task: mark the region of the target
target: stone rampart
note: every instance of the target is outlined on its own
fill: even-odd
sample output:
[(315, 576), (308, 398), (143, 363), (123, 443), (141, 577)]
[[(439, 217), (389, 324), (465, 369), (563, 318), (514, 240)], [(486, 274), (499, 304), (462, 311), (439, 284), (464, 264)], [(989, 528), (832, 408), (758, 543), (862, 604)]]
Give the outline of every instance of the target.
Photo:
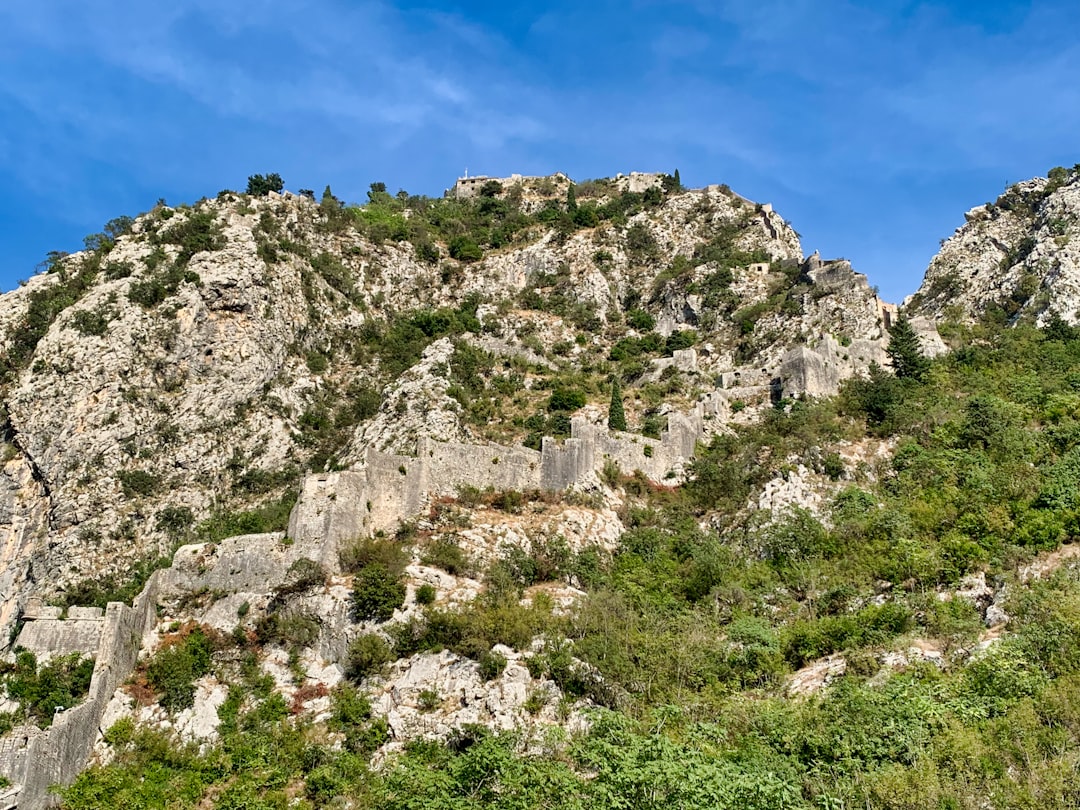
[(16, 640), (16, 647), (22, 647), (34, 653), (39, 663), (45, 663), (52, 658), (77, 653), (87, 656), (95, 655), (100, 645), (103, 627), (103, 616), (98, 618), (34, 619), (25, 623)]
[(727, 396), (720, 391), (697, 404), (689, 413), (672, 412), (668, 417), (668, 425), (658, 440), (627, 433), (615, 433), (577, 416), (571, 420), (571, 437), (561, 442), (545, 436), (541, 452), (519, 446), (446, 442), (425, 438), (418, 440), (416, 457), (379, 452), (369, 448), (361, 469), (309, 476), (305, 481), (298, 502), (290, 517), (288, 536), (299, 543), (324, 542), (324, 556), (329, 560), (338, 544), (351, 538), (396, 530), (401, 521), (420, 513), (432, 496), (457, 494), (463, 486), (501, 489), (557, 491), (592, 482), (607, 462), (615, 462), (626, 474), (639, 470), (654, 481), (661, 481), (693, 456), (697, 441), (704, 435), (703, 420), (728, 414)]
[(825, 335), (813, 346), (799, 346), (786, 353), (781, 361), (780, 376), (782, 397), (811, 396), (818, 397), (835, 395), (844, 379), (865, 371), (873, 363), (883, 366), (887, 365), (888, 359), (881, 341), (866, 339), (849, 340), (846, 345), (842, 344), (831, 335)]
[(529, 448), (487, 444), (469, 444), (457, 442), (440, 442), (422, 438), (418, 443), (418, 458), (425, 467), (426, 485), (430, 494), (455, 494), (463, 485), (486, 488), (526, 490), (542, 488), (542, 454)]
[(95, 665), (87, 697), (79, 706), (55, 714), (51, 727), (42, 731), (26, 731), (4, 739), (13, 741), (8, 747), (0, 747), (0, 770), (20, 788), (16, 805), (23, 810), (34, 810), (59, 804), (59, 797), (50, 791), (53, 785), (69, 785), (86, 765), (106, 706), (117, 688), (132, 671), (145, 634), (155, 616), (160, 575), (160, 571), (153, 576), (131, 606), (110, 602), (101, 619), (44, 620), (71, 622), (97, 621), (100, 626), (99, 641), (95, 651)]

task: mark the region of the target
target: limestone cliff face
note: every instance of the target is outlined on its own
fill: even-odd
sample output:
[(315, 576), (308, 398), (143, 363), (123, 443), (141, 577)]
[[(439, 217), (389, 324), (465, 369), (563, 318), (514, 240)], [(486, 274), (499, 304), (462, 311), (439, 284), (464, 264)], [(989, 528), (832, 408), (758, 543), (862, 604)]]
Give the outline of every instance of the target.
[[(0, 492), (0, 626), (12, 622), (29, 592), (50, 596), (76, 581), (124, 573), (135, 560), (166, 550), (204, 518), (295, 496), (306, 471), (361, 465), (368, 448), (414, 454), (418, 438), (466, 442), (474, 437), (450, 391), (454, 344), (432, 341), (413, 368), (389, 376), (384, 355), (363, 349), (371, 329), (413, 311), (474, 303), (481, 334), (465, 338), (488, 353), (539, 367), (578, 368), (606, 355), (618, 338), (645, 334), (624, 324), (628, 309), (647, 310), (662, 337), (687, 328), (697, 331), (696, 355), (679, 363), (700, 392), (714, 389), (721, 377), (751, 398), (770, 392), (793, 346), (823, 352), (830, 369), (822, 381), (787, 392), (820, 394), (881, 355), (881, 302), (847, 263), (804, 262), (798, 237), (779, 215), (719, 186), (671, 193), (622, 220), (594, 222), (568, 231), (539, 223), (470, 264), (450, 258), (446, 242), (422, 259), (411, 243), (385, 238), (309, 199), (288, 194), (256, 198), (225, 193), (190, 207), (159, 207), (137, 219), (128, 232), (101, 248), (68, 257), (0, 300), (0, 345), (7, 354), (5, 459)], [(618, 190), (617, 183), (578, 197), (581, 203), (601, 204)], [(522, 396), (542, 403), (550, 393), (525, 379)], [(375, 391), (375, 407), (360, 411), (351, 407), (364, 391)]]
[(922, 286), (904, 305), (910, 312), (927, 316), (975, 319), (992, 310), (1009, 320), (1028, 315), (1043, 324), (1054, 313), (1075, 324), (1080, 303), (1080, 172), (1055, 169), (1049, 178), (1038, 178), (1012, 186), (994, 202), (973, 208), (965, 216), (965, 222), (943, 245), (928, 267)]

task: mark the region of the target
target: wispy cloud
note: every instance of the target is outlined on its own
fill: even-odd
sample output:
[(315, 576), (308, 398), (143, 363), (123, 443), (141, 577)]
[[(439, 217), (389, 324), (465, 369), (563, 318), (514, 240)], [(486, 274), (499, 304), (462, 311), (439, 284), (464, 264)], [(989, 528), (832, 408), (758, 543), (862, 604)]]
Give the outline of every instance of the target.
[[(190, 198), (268, 168), (299, 184), (345, 183), (359, 194), (371, 178), (436, 193), (464, 166), (490, 172), (565, 170), (582, 178), (638, 169), (680, 169), (686, 182), (726, 182), (749, 195), (769, 199), (796, 221), (807, 242), (881, 263), (892, 254), (908, 276), (963, 209), (1000, 189), (1001, 178), (1020, 179), (1057, 162), (1075, 163), (1075, 137), (1080, 121), (1080, 50), (1071, 34), (1075, 9), (1068, 0), (1013, 0), (977, 5), (954, 0), (640, 0), (498, 5), (465, 1), (450, 10), (371, 0), (252, 1), (180, 0), (164, 4), (132, 0), (44, 0), (0, 5), (0, 177), (42, 223), (36, 255), (58, 245), (43, 232), (59, 219), (88, 227), (158, 196)], [(895, 233), (892, 246), (881, 247), (882, 233)]]

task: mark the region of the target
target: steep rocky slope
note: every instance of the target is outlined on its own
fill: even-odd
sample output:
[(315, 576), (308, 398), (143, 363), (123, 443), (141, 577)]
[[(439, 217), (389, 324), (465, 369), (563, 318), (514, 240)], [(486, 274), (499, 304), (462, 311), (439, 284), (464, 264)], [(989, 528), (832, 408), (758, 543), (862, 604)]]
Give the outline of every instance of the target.
[[(620, 192), (618, 182), (581, 185), (579, 206), (594, 213), (570, 222), (558, 183), (533, 183), (473, 201), (400, 199), (376, 192), (363, 210), (289, 194), (255, 198), (225, 193), (190, 207), (161, 207), (89, 239), (85, 253), (53, 258), (50, 270), (0, 299), (0, 342), (7, 347), (7, 459), (4, 471), (5, 621), (29, 589), (49, 594), (88, 577), (122, 576), (133, 563), (164, 550), (213, 516), (218, 534), (256, 527), (251, 508), (287, 510), (304, 470), (357, 463), (368, 446), (414, 453), (416, 437), (526, 439), (524, 419), (574, 369), (595, 370), (621, 340), (639, 355), (624, 366), (635, 420), (658, 403), (638, 400), (656, 346), (694, 344), (697, 355), (675, 401), (712, 389), (721, 373), (745, 389), (751, 401), (777, 379), (783, 357), (793, 344), (829, 342), (841, 376), (872, 359), (881, 360), (880, 304), (862, 279), (845, 266), (802, 265), (797, 235), (767, 206), (756, 206), (722, 187), (660, 193), (660, 178), (653, 176), (654, 196)], [(503, 358), (490, 380), (518, 406), (498, 419), (464, 412), (461, 380), (453, 378), (454, 341), (420, 359), (418, 349), (440, 335), (468, 331), (484, 357)], [(463, 255), (444, 235), (467, 228), (467, 215), (478, 221), (479, 256)], [(514, 217), (524, 221), (508, 239), (497, 228)], [(459, 220), (418, 233), (417, 224), (455, 217)], [(496, 409), (497, 391), (478, 392)], [(638, 344), (651, 334), (659, 337), (643, 352)]]
[[(331, 195), (235, 194), (110, 222), (78, 255), (50, 255), (48, 270), (0, 299), (5, 441), (0, 631), (45, 659), (67, 652), (98, 656), (90, 699), (47, 732), (19, 725), (2, 764), (34, 807), (54, 778), (70, 782), (95, 739), (101, 758), (113, 755), (100, 734), (125, 717), (205, 745), (218, 741), (235, 682), (272, 693), (305, 721), (325, 724), (361, 680), (371, 697), (370, 735), (381, 758), (418, 736), (440, 738), (475, 723), (494, 729), (585, 728), (590, 705), (624, 705), (630, 691), (610, 684), (547, 630), (577, 609), (588, 576), (568, 573), (570, 561), (609, 559), (635, 521), (641, 498), (685, 481), (697, 444), (804, 396), (833, 395), (844, 378), (886, 362), (887, 325), (895, 313), (846, 262), (803, 257), (796, 233), (767, 205), (752, 204), (723, 185), (687, 191), (665, 175), (641, 175), (575, 185), (560, 175), (489, 183), (473, 196), (438, 199), (389, 195), (375, 184), (365, 206), (345, 206)], [(758, 466), (776, 476), (744, 496), (741, 509), (779, 515), (792, 506), (818, 509), (879, 450), (866, 442), (843, 446), (830, 465), (820, 447)], [(195, 677), (185, 701), (160, 696), (153, 663), (185, 651), (192, 637), (213, 650), (215, 667)], [(365, 614), (355, 595), (382, 565), (394, 609)], [(613, 380), (620, 383), (627, 425), (607, 429)], [(474, 628), (430, 639), (433, 616)], [(117, 687), (141, 647), (133, 682)], [(25, 766), (35, 756), (52, 764), (35, 771)], [(104, 617), (87, 606), (113, 604)]]
[[(797, 236), (776, 213), (720, 186), (684, 191), (671, 176), (639, 175), (573, 185), (567, 177), (478, 179), (441, 200), (390, 194), (374, 183), (366, 206), (344, 206), (332, 196), (232, 194), (109, 223), (81, 255), (50, 257), (49, 270), (0, 300), (5, 425), (3, 619), (15, 632), (0, 677), (0, 772), (14, 782), (0, 800), (43, 807), (52, 781), (71, 782), (88, 761), (96, 766), (67, 798), (73, 808), (148, 803), (155, 790), (189, 806), (427, 806), (466, 783), (465, 806), (501, 806), (532, 777), (605, 807), (631, 783), (653, 805), (756, 807), (979, 806), (976, 795), (1058, 795), (1051, 775), (1076, 763), (1068, 692), (1080, 667), (1076, 555), (1080, 332), (1057, 322), (1039, 331), (1021, 316), (1043, 314), (1031, 283), (1058, 284), (1041, 229), (1066, 229), (1076, 176), (1021, 184), (956, 234), (907, 308), (926, 354), (945, 353), (932, 320), (996, 316), (972, 327), (951, 323), (966, 352), (888, 370), (887, 327), (897, 315), (846, 262), (802, 256)], [(1056, 753), (983, 769), (955, 765), (991, 728), (1003, 736), (1049, 717)], [(975, 274), (942, 299), (948, 256)], [(1023, 248), (1007, 268), (987, 258), (1007, 237)], [(488, 798), (476, 800), (467, 760), (475, 755)], [(1057, 239), (1057, 270), (1068, 264), (1068, 239)]]
[(1047, 178), (1038, 178), (1012, 185), (994, 202), (972, 208), (965, 215), (965, 223), (948, 238), (930, 264), (921, 287), (905, 305), (909, 311), (935, 318), (976, 319), (989, 312), (1007, 321), (1029, 316), (1044, 324), (1053, 314), (1075, 324), (1080, 306), (1080, 168), (1069, 169), (1055, 168)]

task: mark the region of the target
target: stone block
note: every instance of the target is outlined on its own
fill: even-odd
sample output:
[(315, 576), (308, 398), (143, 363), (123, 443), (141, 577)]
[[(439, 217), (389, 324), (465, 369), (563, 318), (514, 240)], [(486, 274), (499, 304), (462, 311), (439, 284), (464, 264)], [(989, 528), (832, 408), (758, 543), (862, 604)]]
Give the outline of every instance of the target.
[(101, 607), (73, 607), (68, 608), (68, 619), (89, 620), (99, 620), (103, 619), (104, 613)]

